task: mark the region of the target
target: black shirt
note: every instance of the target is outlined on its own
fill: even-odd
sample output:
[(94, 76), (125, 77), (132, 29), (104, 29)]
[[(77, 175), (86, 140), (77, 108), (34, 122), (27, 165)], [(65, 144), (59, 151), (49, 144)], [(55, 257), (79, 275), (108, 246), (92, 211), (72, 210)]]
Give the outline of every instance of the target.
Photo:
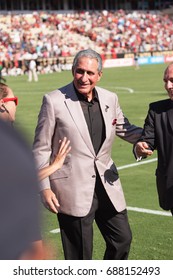
[(90, 101), (82, 94), (80, 94), (76, 89), (76, 93), (81, 105), (85, 118), (88, 128), (93, 146), (96, 154), (97, 154), (105, 139), (105, 126), (102, 114), (100, 107), (98, 95), (95, 89), (94, 92), (94, 96), (92, 100)]

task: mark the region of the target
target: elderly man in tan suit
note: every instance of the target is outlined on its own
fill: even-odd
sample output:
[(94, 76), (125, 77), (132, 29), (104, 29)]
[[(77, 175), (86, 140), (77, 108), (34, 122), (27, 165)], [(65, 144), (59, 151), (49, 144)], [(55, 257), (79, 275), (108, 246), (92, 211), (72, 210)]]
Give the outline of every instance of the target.
[(93, 221), (95, 220), (105, 241), (106, 245), (104, 259), (127, 259), (128, 257), (132, 237), (127, 215), (126, 204), (121, 184), (116, 167), (111, 157), (111, 149), (116, 135), (131, 143), (135, 143), (142, 133), (142, 129), (129, 123), (128, 119), (124, 115), (119, 104), (117, 95), (105, 89), (96, 86), (102, 75), (102, 61), (100, 55), (93, 50), (89, 49), (78, 52), (74, 59), (72, 68), (73, 82), (44, 96), (42, 106), (39, 115), (37, 124), (33, 149), (38, 168), (38, 170), (48, 165), (53, 161), (58, 149), (57, 142), (65, 137), (70, 140), (71, 150), (67, 156), (61, 169), (56, 171), (49, 177), (43, 180), (40, 186), (40, 192), (43, 204), (51, 211), (57, 214), (60, 227), (65, 259), (83, 259), (87, 260), (92, 259), (93, 239)]

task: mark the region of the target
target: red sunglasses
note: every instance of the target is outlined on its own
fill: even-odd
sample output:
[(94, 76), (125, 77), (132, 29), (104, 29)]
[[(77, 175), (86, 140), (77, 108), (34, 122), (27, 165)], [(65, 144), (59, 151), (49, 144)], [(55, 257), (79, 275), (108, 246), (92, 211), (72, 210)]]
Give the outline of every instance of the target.
[(18, 97), (12, 97), (10, 98), (4, 98), (2, 99), (4, 103), (10, 101), (14, 101), (17, 107), (18, 103)]

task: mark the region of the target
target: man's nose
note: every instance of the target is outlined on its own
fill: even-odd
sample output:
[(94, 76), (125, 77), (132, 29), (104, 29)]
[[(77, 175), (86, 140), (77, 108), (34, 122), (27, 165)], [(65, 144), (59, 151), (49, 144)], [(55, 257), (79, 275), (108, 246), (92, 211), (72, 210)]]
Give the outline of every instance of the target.
[(168, 88), (172, 88), (173, 86), (173, 81), (172, 83), (169, 79), (167, 82), (167, 86)]
[(82, 80), (85, 81), (88, 79), (88, 75), (87, 72), (84, 72), (82, 76)]

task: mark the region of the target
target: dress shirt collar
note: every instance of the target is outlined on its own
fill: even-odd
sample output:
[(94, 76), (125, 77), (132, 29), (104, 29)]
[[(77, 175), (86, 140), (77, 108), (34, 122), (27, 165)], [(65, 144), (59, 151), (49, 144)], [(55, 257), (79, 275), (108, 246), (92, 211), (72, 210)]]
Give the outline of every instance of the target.
[[(88, 99), (75, 88), (75, 85), (74, 87), (75, 91), (77, 96), (80, 102), (81, 101), (89, 102)], [(97, 101), (98, 103), (99, 97), (98, 99), (98, 94), (95, 88), (93, 90), (93, 97), (91, 101), (90, 102), (92, 102)]]

